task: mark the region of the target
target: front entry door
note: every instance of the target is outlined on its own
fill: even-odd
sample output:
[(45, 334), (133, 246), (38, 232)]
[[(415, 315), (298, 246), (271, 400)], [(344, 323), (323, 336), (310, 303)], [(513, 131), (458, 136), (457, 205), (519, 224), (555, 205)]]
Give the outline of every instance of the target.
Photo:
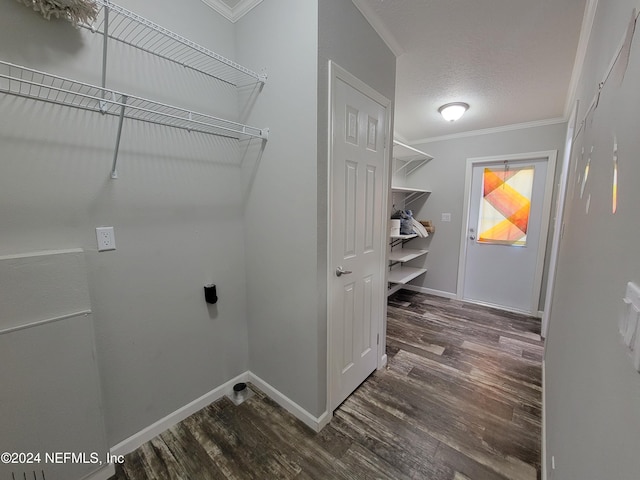
[(533, 158), (505, 157), (490, 159), (469, 159), (467, 174), (471, 179), (466, 227), (461, 250), (467, 253), (461, 265), (462, 299), (495, 306), (509, 310), (537, 315), (549, 219), (550, 200), (555, 163), (555, 152), (546, 152)]
[(387, 101), (374, 91), (332, 63), (332, 130), (330, 210), (329, 299), (330, 323), (329, 354), (330, 406), (333, 411), (374, 371), (378, 363), (378, 341), (386, 299), (384, 271), (386, 220), (385, 222), (387, 169), (385, 138), (387, 123)]

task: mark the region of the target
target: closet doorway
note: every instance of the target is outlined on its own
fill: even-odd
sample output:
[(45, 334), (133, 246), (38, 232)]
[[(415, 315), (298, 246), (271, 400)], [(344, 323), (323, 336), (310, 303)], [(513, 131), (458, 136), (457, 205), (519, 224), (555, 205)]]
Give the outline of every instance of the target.
[(334, 63), (330, 62), (329, 161), (328, 304), (328, 363), (329, 407), (332, 412), (377, 368), (384, 353), (383, 331), (386, 296), (385, 269), (389, 164), (389, 154), (386, 139), (390, 137), (389, 113), (390, 101)]

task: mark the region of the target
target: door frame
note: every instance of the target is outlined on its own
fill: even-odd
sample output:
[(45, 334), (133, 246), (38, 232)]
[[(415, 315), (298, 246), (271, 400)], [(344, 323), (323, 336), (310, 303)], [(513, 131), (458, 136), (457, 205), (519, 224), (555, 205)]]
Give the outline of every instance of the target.
[[(518, 313), (524, 313), (530, 315), (539, 316), (539, 299), (541, 291), (548, 231), (550, 222), (551, 202), (553, 196), (557, 150), (543, 151), (483, 157), (467, 158), (463, 211), (463, 221), (461, 230), (460, 249), (456, 299), (463, 300), (467, 252), (467, 230), (469, 219), (471, 199), (472, 174), (474, 166), (478, 165), (508, 161), (522, 161), (533, 160), (542, 158), (547, 160), (547, 173), (545, 183), (545, 193), (543, 201), (542, 221), (534, 282), (534, 289), (531, 296), (531, 311), (525, 312), (508, 308), (503, 306), (490, 304), (486, 305)], [(482, 304), (482, 302), (471, 302)]]
[(547, 283), (544, 308), (542, 319), (541, 334), (542, 338), (546, 338), (548, 333), (557, 269), (558, 258), (564, 227), (564, 216), (569, 174), (569, 170), (573, 148), (574, 135), (577, 130), (577, 114), (579, 102), (577, 100), (568, 121), (564, 151), (556, 201), (553, 235), (547, 279)]
[(334, 320), (331, 307), (334, 301), (332, 286), (335, 266), (332, 262), (333, 247), (331, 242), (333, 230), (332, 220), (333, 194), (334, 127), (333, 123), (335, 88), (336, 80), (343, 81), (356, 90), (385, 107), (384, 141), (383, 196), (380, 217), (382, 223), (381, 234), (379, 239), (380, 253), (380, 297), (382, 302), (381, 317), (376, 327), (379, 340), (377, 346), (377, 369), (383, 368), (387, 363), (386, 348), (386, 326), (387, 247), (387, 223), (389, 195), (390, 161), (391, 152), (389, 146), (391, 135), (391, 101), (368, 85), (329, 59), (328, 66), (329, 85), (328, 92), (328, 126), (327, 201), (327, 268), (326, 272), (327, 302), (327, 405), (328, 420), (333, 416), (332, 393), (335, 388), (335, 380), (332, 375), (332, 366), (334, 359), (331, 342), (334, 325)]

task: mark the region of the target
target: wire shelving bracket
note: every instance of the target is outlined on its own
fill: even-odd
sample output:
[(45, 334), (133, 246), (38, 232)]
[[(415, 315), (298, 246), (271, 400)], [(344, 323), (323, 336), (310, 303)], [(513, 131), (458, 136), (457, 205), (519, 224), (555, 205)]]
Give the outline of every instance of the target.
[(398, 141), (394, 139), (393, 143), (394, 147), (394, 159), (403, 162), (393, 173), (398, 174), (401, 170), (406, 169), (405, 174), (408, 176), (416, 170), (433, 159), (434, 157), (422, 151)]

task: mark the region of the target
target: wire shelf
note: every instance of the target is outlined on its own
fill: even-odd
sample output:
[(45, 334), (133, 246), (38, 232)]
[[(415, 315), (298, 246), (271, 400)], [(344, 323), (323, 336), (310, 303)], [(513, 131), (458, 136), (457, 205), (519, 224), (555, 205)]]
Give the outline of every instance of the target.
[(207, 134), (232, 138), (239, 140), (243, 138), (260, 138), (266, 142), (269, 130), (250, 126), (208, 115), (187, 110), (177, 107), (114, 91), (6, 62), (0, 60), (0, 92), (12, 95), (119, 117), (119, 122), (111, 172), (111, 178), (118, 179), (117, 166), (119, 148), (124, 118)]
[(191, 69), (225, 82), (237, 86), (247, 83), (266, 83), (266, 75), (257, 73), (151, 21), (108, 0), (97, 0), (102, 7), (97, 20), (93, 25), (82, 25), (92, 31), (105, 35), (105, 30), (107, 37)]
[(6, 62), (0, 60), (0, 91), (9, 94), (110, 115), (120, 116), (124, 107), (124, 118), (208, 134), (225, 136), (239, 139), (246, 136), (266, 139), (268, 130), (242, 124), (209, 115), (188, 110), (84, 83)]

